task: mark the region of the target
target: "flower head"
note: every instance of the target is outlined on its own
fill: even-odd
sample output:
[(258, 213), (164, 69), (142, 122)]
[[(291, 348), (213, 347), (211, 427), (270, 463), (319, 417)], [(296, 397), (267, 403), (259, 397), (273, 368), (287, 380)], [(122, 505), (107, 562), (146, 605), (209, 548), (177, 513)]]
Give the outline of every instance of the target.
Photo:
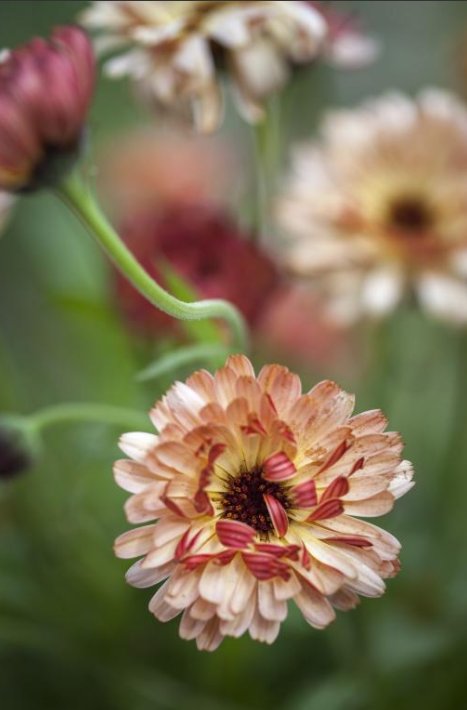
[(218, 126), (223, 111), (218, 74), (219, 67), (228, 68), (238, 106), (245, 118), (250, 121), (260, 121), (264, 115), (264, 101), (270, 94), (283, 86), (287, 80), (291, 63), (306, 63), (316, 56), (326, 32), (326, 24), (319, 12), (301, 2), (267, 2), (167, 1), (128, 2), (124, 1), (95, 2), (83, 15), (83, 23), (90, 28), (101, 31), (100, 48), (104, 51), (126, 47), (129, 51), (108, 61), (107, 70), (111, 76), (130, 76), (148, 101), (189, 114), (199, 130), (209, 132)]
[[(189, 283), (197, 294), (205, 298), (225, 298), (232, 302), (240, 309), (251, 325), (256, 323), (271, 294), (279, 283), (279, 275), (274, 263), (268, 256), (245, 238), (223, 210), (212, 205), (200, 203), (196, 205), (180, 204), (158, 212), (153, 211), (136, 214), (123, 225), (122, 235), (134, 254), (152, 276), (160, 281), (165, 281), (157, 265), (165, 262)], [(117, 296), (130, 323), (148, 332), (174, 326), (173, 320), (153, 308), (134, 288), (127, 280), (117, 274)]]
[(247, 357), (236, 355), (212, 376), (206, 371), (197, 372), (184, 383), (176, 383), (150, 413), (159, 434), (124, 434), (120, 446), (130, 459), (115, 463), (116, 483), (133, 494), (125, 506), (130, 523), (145, 524), (118, 537), (114, 548), (121, 558), (141, 557), (127, 572), (127, 582), (137, 587), (148, 587), (163, 582), (151, 600), (149, 609), (162, 622), (183, 614), (179, 632), (184, 639), (196, 639), (199, 649), (214, 650), (225, 636), (237, 637), (248, 631), (252, 638), (272, 644), (287, 613), (288, 600), (294, 600), (310, 625), (322, 629), (334, 619), (334, 609), (353, 609), (360, 595), (375, 597), (384, 593), (383, 579), (397, 574), (399, 543), (391, 534), (354, 516), (381, 516), (411, 487), (412, 470), (409, 462), (401, 462), (402, 441), (397, 433), (384, 433), (387, 421), (377, 409), (352, 417), (353, 398), (331, 381), (322, 382), (303, 395), (299, 378), (282, 366), (264, 366), (257, 378)]
[(75, 159), (79, 148), (83, 130), (83, 125), (92, 95), (94, 83), (94, 59), (91, 45), (84, 31), (75, 26), (64, 26), (55, 30), (49, 42), (38, 38), (13, 51), (4, 51), (0, 58), (0, 189), (14, 192), (34, 189), (43, 186), (56, 184)]
[(278, 211), (281, 224), (294, 238), (288, 256), (290, 268), (298, 274), (314, 278), (328, 296), (332, 315), (341, 320), (351, 321), (364, 313), (380, 316), (393, 309), (408, 289), (415, 291), (421, 304), (432, 314), (454, 321), (467, 323), (467, 110), (455, 97), (440, 91), (430, 90), (422, 92), (416, 102), (395, 93), (367, 102), (358, 110), (332, 112), (324, 122), (321, 141), (299, 148), (295, 155), (292, 172)]

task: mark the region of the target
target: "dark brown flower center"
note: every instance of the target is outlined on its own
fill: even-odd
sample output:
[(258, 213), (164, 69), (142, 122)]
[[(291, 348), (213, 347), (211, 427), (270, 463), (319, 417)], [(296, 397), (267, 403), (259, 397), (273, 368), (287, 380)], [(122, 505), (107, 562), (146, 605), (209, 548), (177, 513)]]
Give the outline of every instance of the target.
[(397, 200), (390, 206), (388, 223), (394, 228), (414, 235), (421, 234), (427, 230), (433, 224), (433, 215), (431, 210), (427, 204), (421, 199), (417, 197), (405, 197)]
[(249, 471), (242, 471), (235, 477), (229, 477), (227, 490), (223, 495), (221, 503), (223, 511), (220, 517), (246, 523), (260, 533), (268, 533), (274, 530), (264, 498), (265, 494), (275, 497), (286, 510), (289, 506), (286, 489), (280, 484), (270, 482), (263, 478), (261, 466)]

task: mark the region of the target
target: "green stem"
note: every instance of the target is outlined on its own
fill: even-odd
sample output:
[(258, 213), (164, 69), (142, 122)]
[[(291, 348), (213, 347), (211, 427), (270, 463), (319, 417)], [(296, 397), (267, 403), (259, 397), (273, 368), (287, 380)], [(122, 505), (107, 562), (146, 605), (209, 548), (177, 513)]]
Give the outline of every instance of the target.
[(281, 123), (280, 116), (280, 96), (274, 96), (268, 101), (265, 119), (253, 126), (253, 133), (256, 170), (256, 202), (254, 214), (254, 237), (258, 242), (269, 228), (268, 217), (269, 196), (278, 164), (278, 148), (280, 140)]
[(187, 303), (176, 299), (153, 280), (135, 258), (111, 226), (92, 195), (77, 174), (73, 174), (59, 189), (58, 194), (75, 213), (127, 279), (155, 306), (172, 317), (183, 320), (198, 320), (208, 318), (221, 318), (228, 322), (231, 328), (234, 347), (241, 353), (247, 350), (247, 333), (244, 319), (236, 308), (226, 300), (216, 299)]
[(72, 422), (90, 422), (125, 427), (133, 427), (137, 429), (148, 427), (148, 421), (146, 416), (135, 410), (109, 405), (94, 403), (66, 403), (64, 404), (52, 405), (24, 418), (29, 428), (37, 432), (57, 424)]

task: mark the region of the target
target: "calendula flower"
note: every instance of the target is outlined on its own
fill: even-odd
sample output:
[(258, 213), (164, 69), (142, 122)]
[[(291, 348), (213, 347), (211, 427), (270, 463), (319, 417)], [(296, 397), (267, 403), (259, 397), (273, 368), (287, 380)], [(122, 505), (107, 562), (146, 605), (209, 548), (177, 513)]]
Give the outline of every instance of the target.
[(359, 595), (378, 597), (385, 591), (383, 579), (396, 575), (400, 545), (391, 534), (357, 517), (380, 516), (391, 509), (395, 500), (411, 487), (412, 470), (409, 462), (401, 462), (402, 441), (397, 433), (384, 433), (387, 422), (382, 413), (376, 410), (351, 417), (355, 399), (330, 381), (323, 381), (306, 394), (301, 393), (300, 377), (277, 365), (264, 366), (257, 378), (248, 358), (236, 354), (213, 376), (202, 369), (183, 383), (176, 383), (151, 412), (151, 418), (160, 435), (136, 433), (123, 435), (120, 448), (131, 458), (115, 463), (116, 483), (133, 494), (125, 506), (129, 522), (143, 525), (123, 534), (115, 542), (116, 555), (122, 558), (141, 557), (127, 572), (127, 582), (136, 587), (148, 587), (163, 582), (149, 603), (150, 611), (163, 622), (182, 614), (180, 636), (196, 640), (199, 649), (214, 650), (225, 636), (239, 637), (247, 631), (254, 640), (273, 643), (287, 614), (289, 599), (294, 601), (310, 625), (322, 629), (335, 618), (334, 608), (349, 610), (357, 604)]
[(5, 50), (0, 56), (0, 189), (12, 192), (26, 191), (57, 184), (75, 160), (79, 150), (84, 124), (94, 87), (94, 61), (92, 47), (84, 31), (75, 26), (66, 26), (55, 29), (49, 42), (38, 38), (12, 51)]
[(141, 94), (151, 103), (189, 113), (197, 128), (206, 133), (218, 127), (222, 114), (222, 101), (218, 75), (221, 67), (227, 69), (233, 85), (234, 96), (241, 112), (248, 121), (254, 122), (264, 118), (264, 100), (285, 84), (292, 64), (310, 62), (316, 55), (326, 32), (326, 24), (319, 12), (301, 2), (290, 1), (284, 2), (151, 1), (145, 2), (106, 1), (94, 3), (81, 17), (85, 25), (102, 33), (97, 47), (104, 51), (126, 48), (125, 53), (110, 60), (106, 66), (108, 74), (115, 77), (128, 76), (135, 82)]
[[(153, 210), (132, 214), (123, 224), (121, 231), (123, 239), (150, 275), (160, 282), (165, 283), (164, 272), (160, 265), (167, 265), (186, 281), (196, 293), (205, 298), (224, 298), (236, 305), (252, 326), (257, 323), (280, 279), (275, 263), (267, 254), (249, 240), (222, 209), (207, 203), (192, 204), (179, 202), (160, 210)], [(153, 307), (124, 277), (116, 274), (118, 300), (131, 326), (136, 327), (148, 334), (176, 328), (178, 323)]]
[(302, 146), (296, 151), (290, 178), (279, 206), (278, 218), (293, 238), (288, 255), (289, 266), (296, 273), (313, 279), (329, 297), (330, 310), (334, 317), (349, 322), (364, 314), (381, 316), (394, 309), (406, 291), (413, 292), (428, 313), (456, 322), (467, 323), (467, 109), (455, 97), (439, 90), (425, 90), (415, 101), (398, 94), (390, 94), (366, 103), (359, 109), (332, 112), (324, 121), (321, 141)]

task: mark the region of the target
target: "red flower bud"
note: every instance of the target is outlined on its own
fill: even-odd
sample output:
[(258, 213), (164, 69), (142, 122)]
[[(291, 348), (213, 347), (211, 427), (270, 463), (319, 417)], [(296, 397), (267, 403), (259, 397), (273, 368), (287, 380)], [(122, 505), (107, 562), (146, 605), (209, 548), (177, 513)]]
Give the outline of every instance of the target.
[(64, 26), (55, 30), (49, 41), (37, 38), (11, 52), (7, 51), (0, 56), (0, 188), (11, 192), (28, 191), (56, 184), (77, 157), (83, 132), (83, 126), (93, 92), (95, 76), (95, 66), (92, 46), (85, 32), (76, 26)]

